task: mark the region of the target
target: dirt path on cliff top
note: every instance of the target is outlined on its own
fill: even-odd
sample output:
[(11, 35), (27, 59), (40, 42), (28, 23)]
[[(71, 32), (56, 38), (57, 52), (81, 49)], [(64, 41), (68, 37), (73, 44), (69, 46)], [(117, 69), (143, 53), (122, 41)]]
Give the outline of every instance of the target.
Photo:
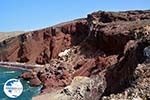
[(2, 41), (12, 37), (16, 37), (15, 36), (25, 33), (22, 31), (18, 31), (14, 32), (0, 32), (0, 42), (2, 42)]

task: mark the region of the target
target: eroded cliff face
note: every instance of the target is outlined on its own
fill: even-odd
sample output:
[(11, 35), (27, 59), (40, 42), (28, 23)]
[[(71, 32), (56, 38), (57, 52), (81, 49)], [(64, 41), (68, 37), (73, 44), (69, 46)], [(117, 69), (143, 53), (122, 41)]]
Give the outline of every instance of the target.
[[(129, 89), (132, 85), (136, 85), (137, 82), (141, 85), (139, 81), (139, 77), (136, 73), (138, 66), (138, 64), (145, 63), (149, 57), (144, 54), (144, 49), (150, 45), (150, 11), (138, 11), (116, 12), (103, 12), (101, 11), (90, 14), (84, 19), (80, 19), (76, 20), (66, 23), (61, 24), (48, 28), (31, 32), (26, 33), (17, 37), (4, 41), (1, 45), (0, 59), (6, 61), (14, 61), (30, 63), (45, 64), (45, 67), (39, 71), (35, 73), (33, 78), (33, 73), (25, 73), (20, 76), (26, 79), (32, 80), (36, 77), (40, 84), (42, 83), (43, 85), (42, 93), (47, 93), (51, 92), (49, 96), (55, 94), (54, 99), (52, 100), (59, 100), (60, 98), (66, 100), (70, 100), (74, 99), (79, 100), (90, 100), (109, 99), (109, 95), (116, 93), (124, 93), (125, 89)], [(147, 82), (150, 80), (147, 74), (146, 78)], [(31, 81), (33, 85), (39, 85), (34, 83), (34, 81)], [(140, 81), (145, 79), (140, 77)], [(130, 90), (134, 93), (134, 89)], [(79, 86), (78, 82), (82, 84)], [(128, 99), (128, 96), (124, 97)], [(60, 91), (54, 92), (56, 90)], [(148, 87), (147, 85), (144, 87)]]
[(58, 57), (58, 53), (66, 49), (71, 47), (71, 46), (79, 44), (86, 36), (88, 32), (88, 30), (87, 21), (84, 19), (81, 19), (77, 20), (65, 23), (51, 27), (35, 31), (25, 33), (14, 38), (8, 39), (2, 42), (0, 46), (2, 50), (1, 49), (0, 56), (0, 60), (7, 61), (15, 61), (29, 63), (45, 64), (49, 62), (51, 58), (56, 58)]

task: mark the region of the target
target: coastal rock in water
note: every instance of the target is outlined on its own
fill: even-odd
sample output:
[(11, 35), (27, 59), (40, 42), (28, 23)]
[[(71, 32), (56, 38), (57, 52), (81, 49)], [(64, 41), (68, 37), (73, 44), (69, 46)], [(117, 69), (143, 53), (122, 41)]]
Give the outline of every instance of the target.
[(34, 72), (25, 72), (21, 74), (20, 77), (24, 79), (29, 81), (31, 86), (37, 86), (41, 85), (41, 82), (37, 76), (38, 75)]
[(39, 78), (36, 77), (29, 80), (31, 86), (40, 86), (41, 84), (41, 80), (40, 82)]
[(34, 78), (34, 75), (30, 72), (25, 72), (21, 74), (20, 77), (26, 80), (29, 80)]

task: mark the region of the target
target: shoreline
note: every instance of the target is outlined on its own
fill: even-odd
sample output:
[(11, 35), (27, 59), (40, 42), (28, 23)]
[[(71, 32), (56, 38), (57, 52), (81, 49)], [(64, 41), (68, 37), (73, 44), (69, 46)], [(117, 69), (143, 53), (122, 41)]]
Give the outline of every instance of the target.
[(30, 72), (34, 70), (35, 69), (39, 69), (44, 67), (44, 65), (32, 64), (21, 63), (15, 62), (2, 62), (2, 60), (0, 63), (0, 67), (11, 69), (22, 70), (26, 71), (30, 71)]
[[(10, 69), (15, 69), (13, 70), (6, 69), (9, 67), (5, 68), (7, 67), (0, 67), (1, 70), (2, 68), (1, 73), (3, 74), (1, 74), (3, 78), (2, 77), (0, 81), (2, 88), (4, 84), (7, 80), (14, 78), (16, 79), (20, 79), (20, 80), (23, 86), (23, 91), (21, 95), (16, 99), (18, 100), (22, 100), (23, 98), (23, 100), (27, 98), (25, 97), (29, 98), (26, 100), (33, 100), (31, 99), (35, 96), (38, 96), (41, 92), (42, 85), (40, 86), (34, 87), (30, 86), (29, 82), (28, 81), (23, 79), (24, 78), (17, 77), (20, 76), (21, 73), (25, 71), (16, 68), (17, 69), (16, 71), (15, 68), (12, 68)], [(9, 99), (4, 93), (2, 90), (0, 93), (1, 93), (0, 98), (7, 99)], [(13, 73), (10, 72), (14, 71), (13, 72)], [(4, 70), (2, 69), (4, 68)], [(8, 73), (5, 73), (6, 72)]]

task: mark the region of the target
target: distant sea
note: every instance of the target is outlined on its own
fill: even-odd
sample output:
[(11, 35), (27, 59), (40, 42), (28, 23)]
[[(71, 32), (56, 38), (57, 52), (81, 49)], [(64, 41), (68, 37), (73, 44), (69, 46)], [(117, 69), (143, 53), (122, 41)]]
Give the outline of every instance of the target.
[(6, 81), (12, 78), (18, 78), (19, 75), (23, 72), (25, 71), (19, 70), (14, 70), (6, 68), (4, 68), (0, 67), (0, 100), (32, 100), (32, 97), (37, 95), (39, 94), (42, 87), (42, 86), (37, 87), (33, 87), (29, 86), (28, 82), (22, 79), (21, 78), (21, 82), (23, 86), (23, 92), (20, 96), (15, 99), (12, 99), (6, 96), (3, 90), (3, 87)]

